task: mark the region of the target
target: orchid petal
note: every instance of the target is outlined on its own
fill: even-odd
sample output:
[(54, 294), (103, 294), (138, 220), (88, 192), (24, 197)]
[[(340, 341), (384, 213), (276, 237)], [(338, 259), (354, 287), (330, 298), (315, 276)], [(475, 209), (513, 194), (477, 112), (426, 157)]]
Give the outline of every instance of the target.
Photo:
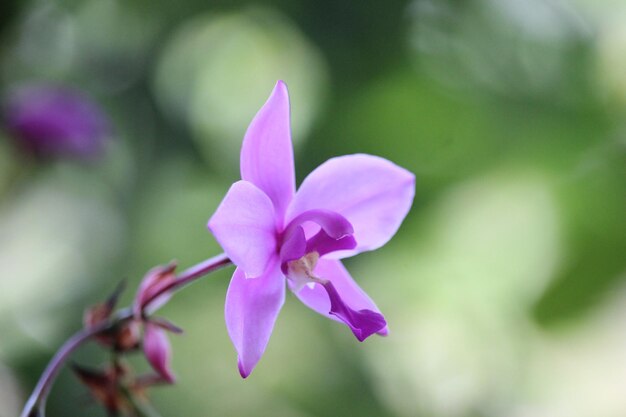
[[(388, 333), (384, 319), (377, 306), (371, 299), (358, 285), (353, 279), (340, 261), (320, 258), (314, 271), (315, 275), (331, 283), (334, 289), (333, 300), (329, 297), (330, 292), (318, 283), (311, 286), (305, 286), (299, 291), (294, 293), (308, 307), (327, 317), (348, 325), (356, 336), (362, 341), (373, 332), (383, 335)], [(351, 323), (349, 317), (341, 317), (341, 305), (348, 308), (356, 313), (363, 310), (362, 317), (358, 317)]]
[(270, 261), (276, 255), (276, 244), (275, 215), (272, 203), (266, 194), (252, 183), (245, 181), (239, 181), (233, 184), (213, 216), (209, 219), (208, 227), (234, 264), (243, 270), (250, 277), (260, 276), (266, 269)]
[(385, 244), (396, 232), (409, 210), (413, 200), (415, 179), (413, 174), (383, 158), (361, 154), (332, 158), (310, 173), (301, 185), (288, 210), (287, 220), (295, 219), (302, 213), (312, 209), (324, 209), (336, 212), (344, 216), (354, 226), (354, 237), (359, 245), (354, 250), (343, 253), (345, 257), (364, 251), (375, 249)]
[(146, 358), (154, 370), (168, 382), (173, 383), (175, 379), (170, 366), (171, 356), (171, 349), (169, 341), (163, 329), (158, 325), (147, 322), (145, 326), (143, 347)]
[(240, 268), (236, 269), (229, 286), (226, 298), (225, 312), (227, 329), (230, 337), (238, 353), (238, 365), (241, 376), (245, 378), (251, 373), (263, 354), (267, 345), (277, 317), (285, 298), (285, 287), (284, 278), (276, 261), (268, 269), (265, 274), (257, 278), (246, 278), (244, 273)]
[(295, 192), (295, 176), (293, 152), (290, 129), (290, 109), (288, 91), (284, 82), (278, 81), (271, 95), (252, 121), (245, 135), (242, 147), (240, 161), (241, 176), (243, 180), (250, 181), (267, 194), (273, 203), (279, 218), (283, 217), (287, 207)]

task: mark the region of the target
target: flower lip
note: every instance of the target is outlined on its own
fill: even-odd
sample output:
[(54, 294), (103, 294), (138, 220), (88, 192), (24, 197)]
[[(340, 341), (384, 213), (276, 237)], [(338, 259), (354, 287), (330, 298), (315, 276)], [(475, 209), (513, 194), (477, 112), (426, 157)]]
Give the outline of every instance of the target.
[(383, 315), (369, 309), (364, 309), (356, 310), (352, 308), (344, 301), (331, 281), (327, 279), (316, 276), (314, 272), (319, 259), (319, 253), (315, 252), (310, 252), (301, 258), (288, 263), (288, 277), (293, 284), (292, 288), (296, 292), (300, 291), (305, 285), (321, 285), (327, 294), (330, 302), (330, 309), (328, 313), (346, 324), (351, 330), (356, 338), (361, 342), (373, 334), (383, 331), (387, 324)]
[(324, 230), (320, 230), (316, 235), (307, 240), (306, 253), (309, 253), (315, 251), (321, 256), (333, 252), (345, 250), (352, 250), (357, 246), (357, 242), (352, 234), (346, 235), (337, 239), (334, 239), (327, 234)]
[(339, 239), (345, 236), (353, 234), (354, 230), (352, 224), (342, 215), (334, 211), (322, 209), (313, 209), (302, 212), (289, 222), (282, 234), (283, 236), (288, 238), (295, 228), (301, 226), (307, 222), (311, 222), (315, 223), (331, 237), (335, 239)]
[(318, 282), (323, 286), (329, 297), (331, 303), (330, 314), (338, 318), (346, 324), (351, 330), (357, 339), (362, 342), (373, 334), (383, 331), (387, 325), (386, 321), (383, 315), (374, 311), (367, 309), (355, 310), (348, 306), (343, 300), (332, 283), (332, 282), (325, 280)]
[[(354, 230), (350, 222), (344, 217), (338, 213), (328, 210), (318, 209), (320, 210), (309, 210), (299, 214), (286, 227), (279, 237), (280, 246), (278, 250), (283, 273), (287, 274), (289, 269), (288, 264), (293, 261), (299, 260), (313, 252), (320, 256), (333, 251), (356, 248), (356, 242), (352, 235)], [(305, 229), (310, 221), (321, 228), (307, 240)], [(313, 228), (308, 228), (310, 234)]]

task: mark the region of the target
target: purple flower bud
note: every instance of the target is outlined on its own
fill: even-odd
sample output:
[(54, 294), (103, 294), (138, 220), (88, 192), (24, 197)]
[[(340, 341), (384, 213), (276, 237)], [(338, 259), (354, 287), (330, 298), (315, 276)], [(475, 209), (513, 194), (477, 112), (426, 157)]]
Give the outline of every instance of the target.
[(5, 98), (4, 109), (4, 124), (20, 149), (39, 158), (72, 158), (82, 160), (92, 160), (101, 155), (110, 129), (105, 115), (97, 105), (79, 92), (65, 87), (40, 84), (24, 86), (15, 90)]
[(141, 283), (133, 306), (134, 314), (137, 319), (150, 314), (165, 304), (169, 299), (171, 294), (167, 292), (156, 297), (162, 290), (176, 280), (176, 276), (175, 272), (176, 266), (175, 262), (168, 265), (156, 267), (149, 271), (144, 277)]
[(146, 358), (154, 370), (166, 381), (170, 383), (174, 383), (175, 377), (171, 369), (170, 363), (172, 354), (170, 344), (164, 330), (158, 325), (148, 322), (145, 324), (144, 339), (144, 352)]

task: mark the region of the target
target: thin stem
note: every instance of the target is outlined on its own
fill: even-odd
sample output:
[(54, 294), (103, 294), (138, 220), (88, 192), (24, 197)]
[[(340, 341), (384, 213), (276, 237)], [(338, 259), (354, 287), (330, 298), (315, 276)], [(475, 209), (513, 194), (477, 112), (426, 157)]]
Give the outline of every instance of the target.
[[(28, 417), (37, 416), (38, 414), (34, 414), (37, 408), (41, 408), (45, 407), (45, 402), (51, 388), (52, 383), (70, 354), (88, 340), (109, 328), (112, 323), (106, 322), (99, 325), (79, 331), (64, 343), (51, 360), (40, 378), (37, 385), (28, 400), (22, 412), (21, 417)], [(43, 411), (39, 414), (43, 416)]]
[[(53, 383), (69, 356), (83, 344), (99, 334), (107, 331), (122, 322), (133, 318), (132, 308), (127, 308), (119, 311), (113, 319), (80, 331), (76, 333), (65, 342), (53, 357), (42, 374), (36, 386), (24, 407), (21, 417), (43, 417), (46, 400)], [(202, 262), (184, 271), (171, 283), (153, 295), (148, 301), (148, 303), (167, 292), (173, 292), (212, 272), (232, 264), (230, 260), (226, 255), (222, 254)]]
[(162, 295), (169, 292), (172, 293), (208, 274), (232, 264), (232, 262), (225, 254), (221, 254), (204, 261), (189, 268), (179, 274), (176, 279), (161, 288), (145, 301), (144, 305), (147, 305)]

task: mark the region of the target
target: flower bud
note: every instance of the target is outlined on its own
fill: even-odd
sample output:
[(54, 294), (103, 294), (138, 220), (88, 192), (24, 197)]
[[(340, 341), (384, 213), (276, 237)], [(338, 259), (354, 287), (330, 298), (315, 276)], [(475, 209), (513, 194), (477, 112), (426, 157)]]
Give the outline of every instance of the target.
[(167, 293), (156, 296), (161, 290), (169, 285), (176, 280), (176, 276), (174, 272), (176, 267), (176, 263), (170, 263), (169, 265), (156, 267), (151, 270), (146, 274), (141, 283), (135, 299), (134, 307), (134, 313), (137, 318), (150, 314), (163, 305), (168, 301), (171, 295)]
[(150, 322), (146, 322), (144, 334), (144, 340), (143, 345), (146, 358), (152, 367), (163, 379), (169, 383), (174, 383), (175, 377), (170, 367), (171, 357), (171, 347), (164, 330), (158, 325)]

